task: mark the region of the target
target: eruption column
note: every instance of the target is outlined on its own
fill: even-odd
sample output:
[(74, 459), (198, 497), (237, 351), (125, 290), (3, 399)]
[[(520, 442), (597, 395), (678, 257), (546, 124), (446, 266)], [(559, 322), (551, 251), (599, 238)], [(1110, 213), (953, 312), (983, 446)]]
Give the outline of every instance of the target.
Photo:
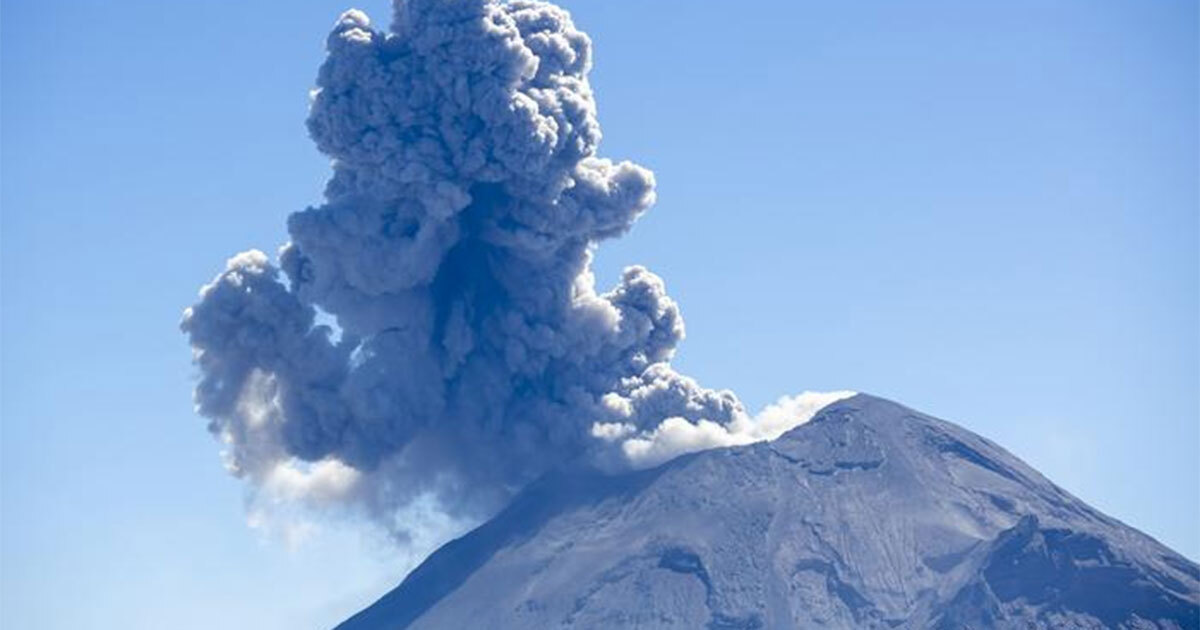
[(344, 503), (386, 518), (421, 495), (433, 493), (448, 512), (487, 514), (539, 473), (568, 462), (626, 463), (619, 438), (651, 434), (667, 418), (693, 426), (730, 427), (747, 419), (733, 393), (704, 389), (668, 364), (684, 333), (683, 320), (659, 278), (642, 267), (629, 267), (614, 290), (597, 294), (589, 268), (591, 247), (625, 232), (655, 200), (653, 174), (638, 165), (596, 157), (601, 134), (590, 85), (591, 44), (563, 9), (535, 1), (411, 0), (398, 2), (390, 30), (376, 31), (360, 11), (345, 12), (330, 35), (307, 122), (310, 136), (333, 163), (324, 204), (291, 214), (278, 266), (257, 250), (235, 256), (185, 313), (183, 324), (202, 374), (194, 397), (211, 430), (226, 444), (229, 470), (253, 483), (314, 503)]

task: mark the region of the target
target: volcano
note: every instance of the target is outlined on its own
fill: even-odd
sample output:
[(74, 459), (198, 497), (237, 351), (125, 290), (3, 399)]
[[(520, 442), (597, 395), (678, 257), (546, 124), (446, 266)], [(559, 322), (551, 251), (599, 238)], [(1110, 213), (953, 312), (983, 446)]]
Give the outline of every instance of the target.
[(497, 517), (435, 552), (394, 590), (341, 625), (338, 630), (482, 628), (723, 628), (1059, 628), (1200, 629), (1200, 567), (1152, 538), (1088, 506), (997, 445), (958, 426), (862, 393), (825, 407), (816, 417), (773, 441), (685, 455), (652, 469), (617, 475), (583, 471), (552, 472), (528, 487)]

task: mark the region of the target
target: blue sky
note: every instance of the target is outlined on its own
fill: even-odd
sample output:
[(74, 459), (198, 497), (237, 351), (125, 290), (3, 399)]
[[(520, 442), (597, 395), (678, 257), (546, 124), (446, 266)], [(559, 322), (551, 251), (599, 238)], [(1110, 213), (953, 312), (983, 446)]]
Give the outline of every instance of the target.
[[(752, 409), (799, 390), (853, 389), (882, 395), (959, 423), (1000, 443), (1078, 496), (1195, 559), (1200, 557), (1200, 228), (1197, 3), (1191, 2), (821, 3), (750, 1), (736, 4), (566, 1), (597, 47), (596, 88), (608, 157), (633, 159), (656, 171), (660, 201), (626, 238), (601, 248), (596, 266), (602, 286), (614, 282), (622, 266), (641, 262), (664, 277), (689, 326), (677, 365), (706, 385), (733, 388)], [(181, 311), (231, 254), (252, 247), (273, 251), (285, 239), (285, 215), (317, 201), (329, 167), (304, 134), (306, 102), (328, 28), (345, 4), (321, 0), (278, 3), (197, 2), (176, 8), (142, 1), (4, 0), (0, 37), (2, 86), (0, 491), (0, 626), (8, 628), (323, 628), (337, 621), (396, 582), (414, 559), (351, 524), (333, 522), (294, 550), (245, 526), (242, 486), (222, 472), (216, 446), (191, 408), (189, 351), (177, 328)], [(379, 24), (389, 20), (386, 1), (361, 3)]]

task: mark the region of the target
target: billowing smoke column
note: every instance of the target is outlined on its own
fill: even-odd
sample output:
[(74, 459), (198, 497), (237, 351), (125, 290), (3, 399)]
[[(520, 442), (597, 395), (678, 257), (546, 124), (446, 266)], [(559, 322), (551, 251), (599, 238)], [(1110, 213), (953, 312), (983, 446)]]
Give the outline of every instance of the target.
[(731, 392), (703, 389), (667, 364), (684, 332), (682, 318), (659, 278), (641, 267), (629, 267), (614, 290), (598, 295), (589, 268), (591, 246), (625, 232), (654, 201), (653, 174), (637, 165), (597, 158), (600, 131), (587, 75), (591, 62), (590, 42), (557, 6), (525, 0), (410, 0), (397, 2), (390, 33), (375, 31), (360, 11), (344, 13), (328, 40), (328, 55), (318, 77), (307, 127), (320, 149), (334, 160), (324, 205), (292, 214), (277, 268), (258, 250), (236, 255), (185, 314), (181, 329), (189, 335), (202, 376), (195, 393), (197, 407), (226, 446), (227, 467), (272, 503), (334, 504), (374, 515), (398, 535), (409, 531), (414, 506), (432, 506), (433, 516), (479, 518), (503, 504), (513, 491), (548, 469), (581, 461), (607, 467), (652, 465), (686, 451), (774, 438), (844, 393), (787, 398), (751, 419)]
[(330, 37), (308, 118), (309, 133), (334, 167), (324, 204), (292, 214), (277, 268), (257, 250), (235, 256), (186, 313), (181, 328), (189, 335), (202, 376), (194, 394), (198, 409), (227, 448), (229, 469), (256, 484), (314, 502), (349, 502), (382, 515), (432, 492), (447, 510), (491, 510), (514, 490), (550, 467), (575, 460), (615, 461), (613, 445), (653, 430), (664, 420), (725, 426), (745, 414), (734, 395), (702, 388), (667, 365), (684, 331), (681, 315), (657, 275), (631, 266), (612, 292), (597, 294), (589, 268), (591, 245), (624, 232), (655, 201), (653, 174), (635, 164), (596, 157), (601, 133), (587, 76), (591, 63), (590, 42), (556, 6), (527, 0), (410, 0), (397, 3), (390, 32), (375, 31), (360, 11), (343, 14)]

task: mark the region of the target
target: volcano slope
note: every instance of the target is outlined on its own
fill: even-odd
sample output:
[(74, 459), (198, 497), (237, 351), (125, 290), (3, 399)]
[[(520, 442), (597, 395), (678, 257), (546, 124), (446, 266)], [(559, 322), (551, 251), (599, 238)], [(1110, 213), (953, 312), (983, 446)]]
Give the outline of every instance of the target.
[(529, 487), (496, 518), (438, 550), (389, 594), (339, 626), (339, 630), (422, 628), (1130, 628), (1200, 628), (1200, 567), (1138, 531), (1086, 505), (995, 444), (964, 429), (885, 400), (861, 394), (826, 407), (814, 419), (774, 441), (695, 453), (652, 469), (616, 476), (571, 471), (549, 475)]

